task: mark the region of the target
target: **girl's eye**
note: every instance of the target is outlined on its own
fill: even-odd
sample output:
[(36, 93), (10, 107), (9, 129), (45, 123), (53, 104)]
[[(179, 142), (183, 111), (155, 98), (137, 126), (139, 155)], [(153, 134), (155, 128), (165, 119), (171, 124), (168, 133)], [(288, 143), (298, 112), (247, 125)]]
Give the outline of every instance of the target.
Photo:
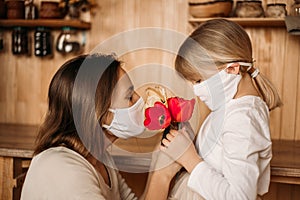
[(201, 83), (201, 79), (200, 79), (195, 82), (197, 83)]

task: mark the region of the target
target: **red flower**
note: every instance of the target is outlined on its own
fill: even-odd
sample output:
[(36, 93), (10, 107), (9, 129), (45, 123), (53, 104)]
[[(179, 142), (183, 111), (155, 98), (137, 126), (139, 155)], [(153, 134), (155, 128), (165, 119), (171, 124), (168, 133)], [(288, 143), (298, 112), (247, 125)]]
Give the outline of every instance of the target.
[(189, 120), (191, 118), (193, 111), (195, 103), (195, 99), (187, 100), (177, 97), (172, 97), (167, 100), (169, 112), (170, 112), (172, 119), (172, 121), (179, 122), (185, 122)]
[(153, 107), (150, 107), (145, 110), (145, 115), (144, 126), (148, 128), (150, 130), (156, 130), (163, 129), (169, 126), (171, 122), (171, 116), (169, 111), (166, 107), (165, 105), (160, 102), (156, 102)]

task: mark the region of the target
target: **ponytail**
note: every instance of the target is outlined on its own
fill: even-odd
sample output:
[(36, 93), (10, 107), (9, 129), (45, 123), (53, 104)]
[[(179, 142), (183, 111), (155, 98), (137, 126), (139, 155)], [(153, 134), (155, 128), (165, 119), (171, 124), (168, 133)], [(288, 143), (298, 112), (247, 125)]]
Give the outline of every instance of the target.
[(267, 77), (260, 73), (259, 70), (252, 67), (248, 70), (248, 72), (254, 81), (257, 88), (262, 98), (266, 103), (270, 111), (271, 110), (272, 110), (276, 108), (276, 107), (280, 107), (282, 104), (280, 97), (274, 85), (269, 81)]

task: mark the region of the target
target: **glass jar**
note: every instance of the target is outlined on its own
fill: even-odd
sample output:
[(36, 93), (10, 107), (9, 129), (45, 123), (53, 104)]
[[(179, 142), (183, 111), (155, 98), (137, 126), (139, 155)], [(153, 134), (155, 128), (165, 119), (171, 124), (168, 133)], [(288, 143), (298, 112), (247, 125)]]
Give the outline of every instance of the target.
[(49, 30), (44, 27), (37, 27), (36, 31), (34, 33), (34, 52), (36, 56), (40, 56), (41, 57), (49, 55), (52, 55), (52, 38), (50, 30)]
[(29, 47), (28, 43), (29, 39), (28, 38), (28, 34), (27, 29), (26, 29), (22, 27), (16, 27), (13, 29), (12, 36), (12, 53), (17, 55), (20, 54), (29, 54)]
[(244, 17), (264, 17), (264, 11), (262, 6), (262, 2), (258, 0), (247, 0), (243, 1), (237, 1), (236, 7), (235, 10), (235, 16), (243, 18)]
[(300, 16), (300, 0), (294, 0), (294, 2), (291, 7), (290, 14), (292, 16)]
[(80, 42), (80, 38), (78, 33), (76, 30), (76, 29), (69, 27), (63, 27), (61, 32), (58, 37), (56, 44), (56, 50), (61, 53), (63, 54), (70, 53), (75, 53), (79, 54), (82, 50), (82, 48), (83, 44)]
[(86, 5), (83, 5), (80, 9), (81, 13), (80, 11), (80, 20), (86, 22), (91, 22), (91, 9), (90, 5), (84, 4)]
[(273, 3), (271, 4), (267, 4), (266, 15), (266, 17), (270, 17), (281, 18), (285, 17), (287, 15), (286, 4), (282, 3)]

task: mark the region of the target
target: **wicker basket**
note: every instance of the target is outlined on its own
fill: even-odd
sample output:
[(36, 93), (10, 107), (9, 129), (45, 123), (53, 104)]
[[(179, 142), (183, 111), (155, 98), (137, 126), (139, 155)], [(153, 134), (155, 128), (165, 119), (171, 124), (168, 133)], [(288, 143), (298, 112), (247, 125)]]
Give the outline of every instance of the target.
[(214, 17), (228, 17), (232, 10), (233, 5), (233, 1), (231, 0), (220, 0), (216, 1), (202, 2), (201, 0), (197, 0), (199, 1), (198, 3), (194, 1), (189, 2), (189, 11), (192, 16), (197, 18)]

